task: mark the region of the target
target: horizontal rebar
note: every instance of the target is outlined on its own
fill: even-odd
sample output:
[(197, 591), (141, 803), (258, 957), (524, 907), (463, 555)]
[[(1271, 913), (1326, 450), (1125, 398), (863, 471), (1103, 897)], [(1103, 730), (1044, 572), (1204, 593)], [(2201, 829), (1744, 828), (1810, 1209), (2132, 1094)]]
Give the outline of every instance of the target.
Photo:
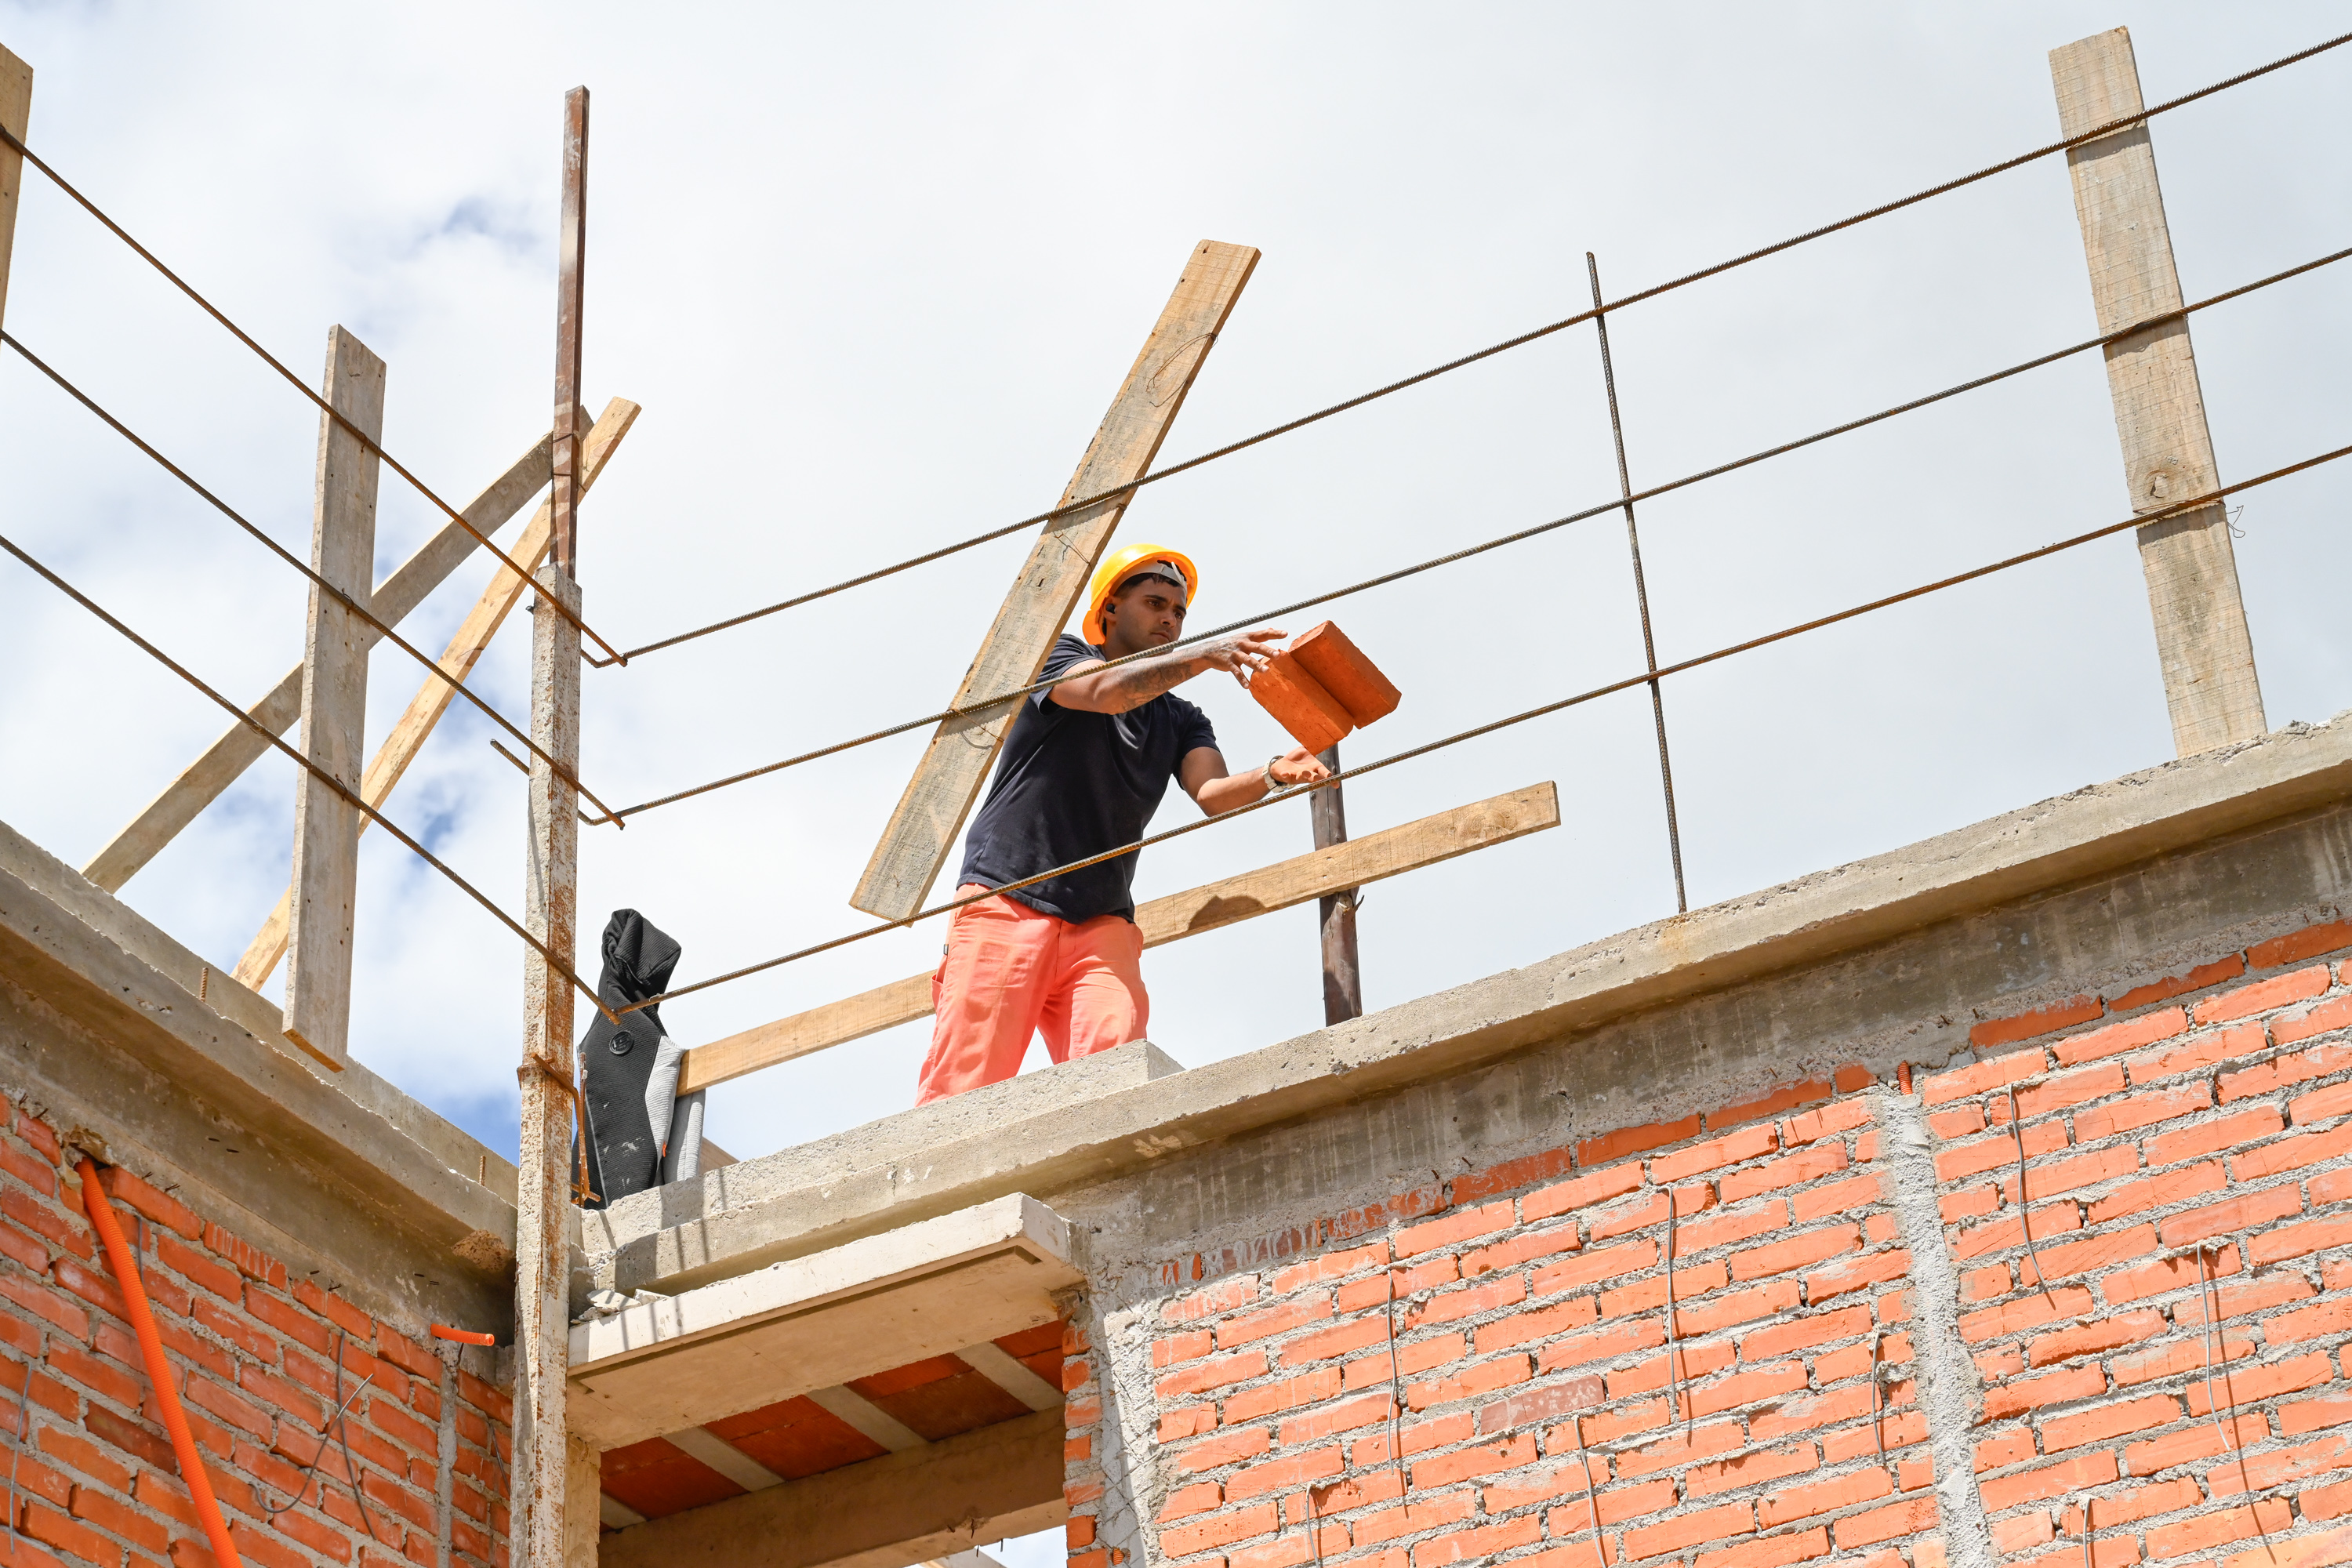
[(2196, 510), (2289, 476), (2352, 455), (2350, 444), (2170, 505), (1909, 589), (1595, 688), (1332, 773), (1322, 780), (1277, 791), (1258, 800), (1022, 879), (929, 907), (899, 921), (888, 921), (675, 989), (617, 1010), (632, 1012), (813, 956), (993, 897), (1093, 867), (1255, 811), (1619, 692), (1793, 637)]
[(1078, 499), (908, 559), (761, 607), (635, 647), (605, 659), (587, 659), (595, 668), (604, 668), (824, 598), (1079, 511), (1190, 470), (1589, 321), (1918, 204), (2107, 135), (2351, 42), (2350, 32), (2063, 140), (2049, 143), (1905, 196), (1694, 271), (1510, 338), (1162, 468), (1152, 470), (1114, 489)]
[[(1213, 627), (1171, 644), (1106, 660), (1097, 668), (1108, 668), (1182, 648), (1299, 610), (1327, 604), (1513, 544), (1765, 461), (2141, 333), (2160, 325), (2352, 257), (2350, 247), (2123, 328), (1729, 461), (1454, 552)], [(612, 815), (621, 819), (946, 721), (973, 715), (1069, 679), (1062, 675), (937, 711), (626, 807)]]
[(432, 673), (541, 759), (566, 783), (607, 815), (604, 818), (625, 829), (625, 825), (574, 775), (470, 689), (343, 589), (336, 585), (242, 515), (6, 331), (0, 330), (0, 341), (211, 506)]
[(6, 537), (0, 534), (0, 547), (239, 721), (395, 838), (488, 911), (555, 969), (564, 974), (601, 1014), (617, 1024), (618, 1017), (571, 966), (467, 881), (345, 784), (290, 746), (269, 729)]
[[(0, 141), (15, 151), (233, 335), (410, 485), (421, 496), (527, 581), (530, 574), (381, 446), (379, 442), (311, 388), (27, 146), (20, 138), (0, 126)], [(558, 613), (625, 664), (627, 659), (566, 605), (555, 604)]]

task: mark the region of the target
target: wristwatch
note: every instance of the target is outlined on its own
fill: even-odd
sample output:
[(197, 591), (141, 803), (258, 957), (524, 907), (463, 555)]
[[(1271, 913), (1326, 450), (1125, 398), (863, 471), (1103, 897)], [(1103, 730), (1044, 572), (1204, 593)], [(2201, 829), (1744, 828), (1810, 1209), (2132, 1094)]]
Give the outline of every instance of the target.
[(1273, 768), (1284, 759), (1284, 753), (1276, 753), (1261, 770), (1268, 790), (1290, 787), (1280, 783), (1275, 776)]

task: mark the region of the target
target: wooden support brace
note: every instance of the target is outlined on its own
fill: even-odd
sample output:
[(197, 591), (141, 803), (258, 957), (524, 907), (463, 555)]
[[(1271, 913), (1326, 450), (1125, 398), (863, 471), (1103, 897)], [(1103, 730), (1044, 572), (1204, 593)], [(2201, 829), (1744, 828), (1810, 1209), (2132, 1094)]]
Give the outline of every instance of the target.
[[(1145, 903), (1135, 913), (1145, 948), (1152, 947), (1350, 889), (1559, 825), (1556, 785), (1546, 782), (1356, 839), (1338, 842), (1307, 855)], [(926, 973), (691, 1049), (684, 1057), (677, 1093), (682, 1095), (926, 1016), (932, 1012), (932, 974)]]
[[(1204, 241), (1194, 248), (1170, 300), (1062, 497), (1062, 502), (1114, 490), (1148, 472), (1200, 368), (1260, 256), (1251, 247)], [(919, 910), (953, 846), (1018, 708), (1017, 699), (941, 722), (910, 781), (851, 900), (853, 907), (887, 920), (906, 920)], [(1125, 510), (1130, 491), (1050, 521), (1040, 534), (957, 692), (953, 707), (1034, 681)]]
[[(82, 874), (98, 886), (116, 892), (270, 748), (262, 735), (245, 723), (233, 723), (82, 868)], [(454, 521), (445, 525), (374, 590), (370, 610), (386, 625), (397, 626), (479, 545), (474, 537)], [(542, 436), (508, 469), (463, 509), (460, 514), (485, 536), (491, 535), (550, 482), (551, 437)], [(247, 712), (272, 733), (283, 733), (299, 716), (303, 667), (298, 663)], [(362, 622), (360, 633), (373, 645), (380, 634)]]
[[(289, 1038), (338, 1070), (347, 1058), (360, 811), (310, 768), (297, 774), (292, 880), (295, 892), (283, 1029)], [(325, 395), (340, 420), (322, 411), (316, 475), (312, 570), (362, 605), (371, 593), (379, 461), (372, 444), (381, 441), (386, 366), (349, 331), (338, 325), (329, 333)], [(301, 692), (301, 752), (305, 761), (354, 794), (361, 786), (369, 640), (362, 618), (314, 583), (310, 595)]]
[[(1361, 1016), (1363, 1007), (1357, 923), (1357, 888), (1350, 887), (1324, 894), (1319, 900), (1319, 943), (1327, 1027)], [(1335, 784), (1309, 797), (1314, 846), (1319, 852), (1348, 842), (1343, 799), (1344, 784)], [(1335, 773), (1341, 769), (1337, 743), (1320, 753), (1318, 760)]]
[[(2218, 503), (2141, 528), (2138, 537), (2177, 752), (2183, 755), (2263, 735), (2267, 728), (2224, 506)], [(2100, 331), (2108, 334), (2182, 306), (2181, 296), (2147, 125), (2143, 121), (2068, 151), (2068, 160)], [(2105, 354), (2132, 508), (2144, 514), (2213, 489), (2219, 481), (2186, 319), (2177, 317), (2107, 345)], [(2144, 104), (2127, 29), (2118, 28), (2053, 50), (2050, 58), (2063, 134), (2070, 138), (2141, 111)]]
[[(0, 143), (0, 320), (5, 314), (23, 170), (23, 157), (12, 148)], [(4, 47), (0, 47), (0, 125), (21, 142), (28, 138), (29, 108), (34, 75), (31, 66)]]
[[(368, 764), (360, 793), (370, 806), (381, 808), (451, 702), (454, 689), (446, 682), (426, 674), (418, 691)], [(504, 563), (500, 563), (448, 645), (438, 667), (458, 680), (466, 679), (529, 584)], [(290, 883), (238, 963), (235, 978), (257, 991), (277, 965), (287, 946), (292, 899)], [(580, 488), (583, 494), (593, 483), (641, 411), (632, 401), (614, 398), (590, 430)], [(549, 550), (551, 504), (543, 502), (509, 553), (520, 563), (535, 570)], [(361, 832), (365, 832), (371, 821), (362, 818)]]

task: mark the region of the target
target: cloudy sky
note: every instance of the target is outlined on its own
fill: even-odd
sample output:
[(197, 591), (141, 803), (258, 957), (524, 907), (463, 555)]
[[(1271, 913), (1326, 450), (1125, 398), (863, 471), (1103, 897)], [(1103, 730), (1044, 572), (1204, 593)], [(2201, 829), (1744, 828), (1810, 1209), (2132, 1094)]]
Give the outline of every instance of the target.
[[(819, 6), (625, 6), (0, 5), (0, 39), (37, 68), (31, 142), (305, 377), (340, 321), (389, 361), (386, 445), (449, 498), (470, 496), (547, 427), (560, 95), (594, 89), (586, 390), (646, 410), (583, 515), (586, 616), (625, 646), (760, 604), (1032, 512), (1055, 499), (1196, 240), (1254, 244), (1265, 255), (1163, 452), (1185, 456), (1581, 308), (1587, 249), (1624, 293), (2052, 139), (2049, 47), (2127, 23), (2154, 101), (2340, 31), (2342, 8), (2310, 5)], [(2167, 757), (2170, 746), (2139, 569), (2128, 537), (1668, 682), (1691, 899), (1699, 905), (1914, 840)], [(2091, 335), (2092, 310), (2063, 163), (2053, 160), (1625, 311), (1612, 335), (1634, 481), (1651, 484)], [(1641, 516), (1661, 658), (1672, 660), (2114, 520), (2126, 506), (2104, 376), (2089, 357), (1646, 506)], [(1592, 329), (1583, 326), (1143, 493), (1121, 534), (1181, 545), (1204, 571), (1198, 613), (1216, 623), (1609, 499), (1616, 489)], [(1636, 690), (1381, 773), (1349, 791), (1358, 832), (1556, 779), (1562, 828), (1373, 889), (1361, 922), (1366, 993), (1377, 1009), (1642, 924), (1674, 908), (1647, 700)], [(608, 801), (633, 801), (934, 709), (953, 689), (1024, 552), (1019, 538), (586, 680), (584, 774)], [(38, 177), (27, 174), (5, 325), (298, 552), (308, 549), (316, 412)], [(5, 531), (242, 701), (299, 656), (305, 584), (9, 355), (0, 357)], [(583, 970), (607, 910), (635, 906), (685, 942), (684, 981), (860, 927), (845, 900), (921, 746), (910, 735), (583, 837)], [(1346, 747), (1364, 761), (1640, 668), (1623, 527), (1610, 516), (1328, 610), (1402, 686), (1404, 706)], [(222, 727), (217, 710), (11, 562), (0, 577), (0, 818), (79, 865)], [(502, 1150), (513, 1149), (520, 945), (384, 836), (364, 841), (353, 1047), (358, 1057)], [(2160, 119), (2154, 136), (2185, 289), (2194, 299), (2344, 245), (2352, 48)], [(2222, 472), (2239, 478), (2344, 441), (2348, 279), (2330, 270), (2197, 318), (2194, 338)], [(2271, 721), (2324, 719), (2352, 701), (2344, 473), (2326, 469), (2252, 495), (2237, 544)], [(1260, 1047), (1320, 1024), (1314, 915), (1302, 909), (1151, 954), (1152, 1038), (1192, 1065)], [(287, 878), (293, 777), (273, 756), (127, 886), (128, 900), (220, 965), (232, 965)], [(509, 909), (520, 909), (524, 794), (479, 717), (454, 710), (389, 809)], [(714, 1097), (713, 1135), (754, 1155), (906, 1105), (928, 1023), (730, 1084)], [(931, 966), (940, 930), (929, 924), (677, 1003), (668, 1026), (694, 1044)], [(1305, 850), (1308, 814), (1295, 802), (1150, 853), (1138, 892), (1169, 892)], [(1195, 686), (1239, 768), (1286, 743), (1243, 692), (1220, 677)], [(401, 561), (437, 520), (388, 476), (378, 526), (379, 572)], [(529, 643), (518, 616), (477, 680), (521, 721)], [(472, 561), (408, 625), (436, 650), (488, 575)], [(420, 679), (388, 647), (373, 659), (370, 729), (378, 734)]]

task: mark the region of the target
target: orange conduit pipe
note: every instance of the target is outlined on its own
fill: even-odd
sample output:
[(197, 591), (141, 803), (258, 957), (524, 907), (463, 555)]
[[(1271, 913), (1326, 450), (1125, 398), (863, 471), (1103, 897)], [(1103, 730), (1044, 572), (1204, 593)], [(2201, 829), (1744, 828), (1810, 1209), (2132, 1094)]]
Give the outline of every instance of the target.
[(241, 1568), (241, 1558), (231, 1540), (184, 1412), (133, 1257), (100, 1180), (96, 1163), (85, 1152), (79, 1161), (85, 1210), (104, 1246), (127, 1304), (127, 1309), (184, 1479), (191, 1491), (197, 1513), (221, 1568)]

